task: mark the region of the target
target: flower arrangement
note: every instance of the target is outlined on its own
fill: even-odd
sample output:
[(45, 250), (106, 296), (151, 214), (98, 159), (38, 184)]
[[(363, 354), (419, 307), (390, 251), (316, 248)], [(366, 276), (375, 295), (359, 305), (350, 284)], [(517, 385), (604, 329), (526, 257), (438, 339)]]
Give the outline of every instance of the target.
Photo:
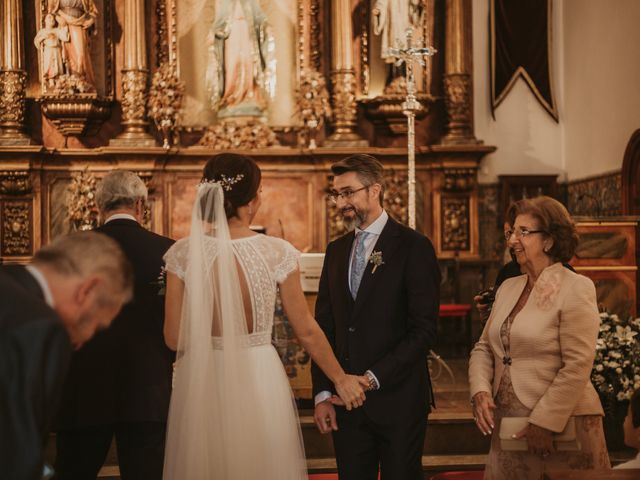
[(71, 182), (68, 188), (67, 203), (67, 220), (75, 231), (79, 230), (83, 231), (87, 230), (91, 230), (97, 226), (98, 215), (98, 211), (95, 199), (95, 195), (97, 180), (95, 176), (88, 172), (88, 167), (83, 170), (73, 175)]
[(306, 129), (309, 143), (309, 148), (315, 148), (315, 133), (318, 128), (322, 126), (325, 118), (331, 116), (331, 110), (328, 93), (325, 80), (321, 73), (312, 69), (304, 69), (301, 74), (299, 87), (296, 92), (296, 110)]
[(616, 408), (616, 402), (623, 402), (630, 399), (634, 391), (640, 388), (640, 342), (638, 338), (640, 331), (640, 318), (623, 320), (618, 315), (605, 312), (600, 313), (601, 321), (599, 335), (596, 345), (596, 355), (592, 372), (591, 379), (598, 392), (603, 400), (605, 410), (610, 412)]
[(164, 148), (170, 148), (173, 134), (178, 124), (179, 116), (185, 89), (184, 81), (180, 81), (170, 63), (163, 63), (153, 75), (151, 87), (149, 92), (148, 103), (149, 115), (162, 135)]

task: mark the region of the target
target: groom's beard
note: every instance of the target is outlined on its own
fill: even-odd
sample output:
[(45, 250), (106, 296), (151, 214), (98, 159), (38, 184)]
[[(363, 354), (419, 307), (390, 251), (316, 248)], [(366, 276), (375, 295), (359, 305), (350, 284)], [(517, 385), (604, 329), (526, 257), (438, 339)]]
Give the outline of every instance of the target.
[(364, 223), (368, 215), (368, 211), (349, 206), (349, 207), (342, 208), (340, 212), (343, 218), (343, 222), (346, 228), (351, 231), (360, 226)]

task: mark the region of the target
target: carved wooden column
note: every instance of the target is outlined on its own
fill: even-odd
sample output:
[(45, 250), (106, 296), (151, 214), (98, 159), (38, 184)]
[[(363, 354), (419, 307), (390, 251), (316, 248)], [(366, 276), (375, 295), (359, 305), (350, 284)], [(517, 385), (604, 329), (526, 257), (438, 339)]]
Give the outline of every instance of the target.
[(146, 107), (148, 96), (148, 81), (149, 71), (147, 65), (146, 50), (144, 0), (124, 0), (124, 67), (122, 71), (122, 82), (123, 92), (121, 100), (124, 131), (115, 139), (110, 142), (111, 145), (126, 146), (155, 146), (155, 140), (147, 131), (149, 124), (147, 120)]
[(328, 146), (368, 146), (367, 141), (361, 138), (356, 132), (357, 109), (356, 98), (356, 80), (353, 57), (352, 16), (350, 0), (331, 0), (331, 13), (332, 65), (331, 75), (333, 108), (334, 114), (332, 122), (334, 132), (324, 143)]
[(478, 143), (473, 133), (472, 59), (472, 0), (446, 0), (445, 67), (444, 81), (445, 93), (445, 102), (448, 120), (446, 136), (442, 140), (443, 144), (461, 144)]
[(30, 137), (26, 134), (25, 113), (25, 99), (26, 79), (27, 75), (24, 69), (22, 14), (22, 0), (0, 0), (0, 30), (2, 50), (0, 60), (0, 145), (28, 145), (32, 143)]

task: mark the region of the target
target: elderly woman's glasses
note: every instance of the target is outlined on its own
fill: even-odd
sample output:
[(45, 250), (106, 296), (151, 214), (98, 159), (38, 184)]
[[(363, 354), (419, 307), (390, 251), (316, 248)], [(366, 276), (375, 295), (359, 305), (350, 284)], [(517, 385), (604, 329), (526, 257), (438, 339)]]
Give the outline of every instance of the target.
[(524, 228), (520, 229), (510, 230), (505, 231), (504, 234), (506, 241), (510, 240), (510, 239), (513, 234), (517, 238), (527, 237), (532, 234), (541, 233), (548, 233), (543, 230), (531, 230)]
[(331, 191), (327, 196), (329, 200), (335, 204), (337, 204), (338, 199), (340, 198), (344, 200), (349, 200), (356, 193), (365, 189), (369, 188), (369, 185), (353, 190), (348, 189), (340, 192), (335, 191)]

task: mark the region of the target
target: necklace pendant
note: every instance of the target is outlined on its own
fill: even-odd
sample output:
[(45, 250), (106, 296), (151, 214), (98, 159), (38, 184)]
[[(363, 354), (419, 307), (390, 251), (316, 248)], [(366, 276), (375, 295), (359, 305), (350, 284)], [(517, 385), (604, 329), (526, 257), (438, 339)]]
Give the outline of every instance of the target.
[(502, 361), (504, 365), (509, 365), (509, 367), (512, 363), (512, 360), (510, 356), (504, 356), (502, 360)]

